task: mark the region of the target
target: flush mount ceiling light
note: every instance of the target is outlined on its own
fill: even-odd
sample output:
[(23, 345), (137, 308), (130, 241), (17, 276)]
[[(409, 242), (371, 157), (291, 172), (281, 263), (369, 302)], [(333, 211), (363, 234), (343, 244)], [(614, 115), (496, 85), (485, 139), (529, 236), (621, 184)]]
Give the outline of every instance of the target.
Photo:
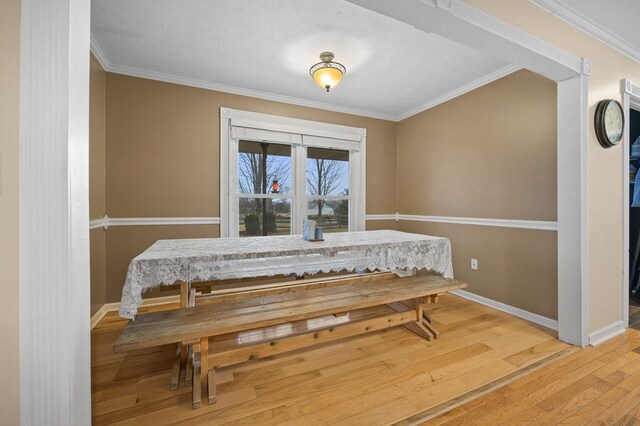
[(312, 66), (309, 71), (310, 74), (318, 85), (326, 89), (327, 92), (338, 84), (346, 72), (346, 68), (341, 64), (333, 61), (335, 55), (331, 52), (324, 52), (319, 55), (322, 62), (320, 62)]

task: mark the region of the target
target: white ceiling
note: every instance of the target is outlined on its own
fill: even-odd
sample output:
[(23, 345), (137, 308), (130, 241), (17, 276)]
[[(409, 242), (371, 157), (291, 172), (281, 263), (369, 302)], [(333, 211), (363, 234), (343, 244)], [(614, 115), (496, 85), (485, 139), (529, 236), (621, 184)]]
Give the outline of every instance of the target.
[(530, 0), (530, 2), (544, 9), (621, 52), (640, 62), (640, 0)]
[[(142, 76), (296, 103), (390, 119), (401, 119), (460, 93), (491, 81), (516, 69), (501, 60), (433, 34), (426, 33), (408, 25), (341, 0), (135, 0), (92, 0), (92, 49), (109, 71)], [(328, 93), (314, 83), (308, 72), (309, 67), (319, 61), (318, 54), (326, 49), (335, 52), (335, 61), (346, 65), (347, 73), (341, 84)]]

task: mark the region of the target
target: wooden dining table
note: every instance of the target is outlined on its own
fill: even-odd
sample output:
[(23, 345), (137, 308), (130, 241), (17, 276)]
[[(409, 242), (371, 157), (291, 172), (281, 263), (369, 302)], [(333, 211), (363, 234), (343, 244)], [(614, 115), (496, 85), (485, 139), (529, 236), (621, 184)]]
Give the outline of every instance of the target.
[(446, 238), (390, 230), (326, 233), (324, 241), (314, 242), (306, 241), (299, 235), (234, 238), (216, 238), (159, 240), (130, 262), (122, 293), (119, 314), (125, 318), (134, 319), (138, 308), (142, 303), (142, 294), (149, 289), (177, 284), (181, 285), (181, 305), (187, 307), (192, 283), (200, 281), (214, 281), (244, 278), (290, 275), (300, 276), (334, 272), (359, 272), (387, 270), (430, 270), (448, 278), (453, 278), (453, 273), (450, 241)]

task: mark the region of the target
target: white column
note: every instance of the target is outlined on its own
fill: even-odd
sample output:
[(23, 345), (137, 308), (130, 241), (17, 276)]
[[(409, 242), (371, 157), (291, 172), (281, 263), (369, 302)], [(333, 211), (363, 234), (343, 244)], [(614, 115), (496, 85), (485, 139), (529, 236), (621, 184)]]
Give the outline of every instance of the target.
[(26, 425), (88, 425), (91, 421), (90, 356), (88, 166), (89, 64), (90, 1), (86, 0), (23, 0), (21, 22), (21, 219), (20, 231), (21, 277), (20, 283), (21, 379), (21, 407), (22, 423)]
[(581, 74), (558, 83), (558, 139), (557, 143), (558, 163), (558, 293), (558, 330), (560, 340), (581, 346), (588, 345), (588, 173), (588, 106), (587, 102), (588, 88), (588, 78), (586, 74)]

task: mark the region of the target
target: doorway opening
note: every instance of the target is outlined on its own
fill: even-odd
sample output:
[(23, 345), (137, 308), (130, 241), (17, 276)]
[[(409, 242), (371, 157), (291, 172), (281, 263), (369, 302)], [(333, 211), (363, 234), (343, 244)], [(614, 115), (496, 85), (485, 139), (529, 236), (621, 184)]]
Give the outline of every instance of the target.
[[(629, 209), (628, 215), (629, 219), (629, 232), (627, 236), (629, 245), (629, 250), (628, 254), (630, 267), (628, 280), (629, 278), (628, 328), (640, 329), (640, 173), (637, 172), (640, 170), (640, 109), (630, 105), (628, 117), (628, 140), (630, 143), (624, 148), (628, 150), (629, 158), (629, 165), (628, 169), (629, 177), (629, 202), (626, 208)], [(627, 309), (626, 305), (623, 309)]]

